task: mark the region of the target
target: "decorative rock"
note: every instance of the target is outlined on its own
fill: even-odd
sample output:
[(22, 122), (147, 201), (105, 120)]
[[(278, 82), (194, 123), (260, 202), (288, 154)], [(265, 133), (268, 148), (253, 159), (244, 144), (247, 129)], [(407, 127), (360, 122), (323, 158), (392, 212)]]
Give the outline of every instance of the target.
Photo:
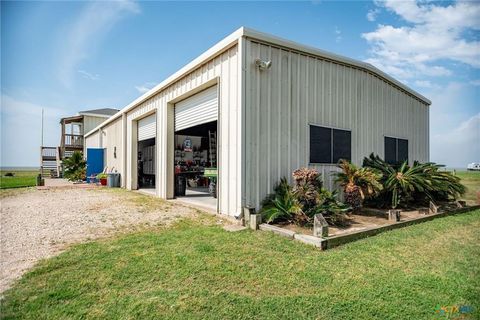
[(328, 224), (323, 215), (321, 214), (315, 214), (314, 218), (314, 222), (313, 235), (316, 237), (328, 237), (329, 230), (328, 228)]
[(288, 238), (293, 239), (296, 233), (293, 231), (275, 226), (267, 224), (260, 224), (259, 229), (265, 231), (270, 231), (274, 233)]

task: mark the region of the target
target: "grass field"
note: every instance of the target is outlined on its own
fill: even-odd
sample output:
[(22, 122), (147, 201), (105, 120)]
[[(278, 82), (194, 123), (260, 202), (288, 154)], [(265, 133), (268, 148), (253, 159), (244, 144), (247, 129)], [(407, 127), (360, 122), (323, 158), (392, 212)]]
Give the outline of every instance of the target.
[[(23, 187), (36, 186), (36, 177), (40, 171), (36, 170), (22, 171), (18, 171), (0, 170), (0, 189)], [(14, 173), (13, 177), (4, 176), (8, 172)]]
[(467, 191), (463, 198), (468, 201), (472, 204), (480, 200), (480, 199), (477, 198), (477, 193), (480, 192), (480, 172), (478, 171), (462, 171), (460, 172), (456, 172), (456, 175), (461, 178), (461, 182), (467, 187)]
[(184, 221), (171, 228), (133, 234), (113, 239), (78, 245), (57, 257), (41, 262), (35, 269), (24, 276), (6, 295), (3, 305), (4, 319), (156, 319), (160, 318), (181, 319), (446, 319), (434, 311), (440, 308), (465, 305), (473, 307), (474, 312), (466, 317), (478, 320), (480, 304), (480, 210), (470, 213), (452, 216), (389, 232), (324, 252), (309, 246), (265, 232), (244, 231), (233, 233), (225, 232), (211, 216), (194, 221)]

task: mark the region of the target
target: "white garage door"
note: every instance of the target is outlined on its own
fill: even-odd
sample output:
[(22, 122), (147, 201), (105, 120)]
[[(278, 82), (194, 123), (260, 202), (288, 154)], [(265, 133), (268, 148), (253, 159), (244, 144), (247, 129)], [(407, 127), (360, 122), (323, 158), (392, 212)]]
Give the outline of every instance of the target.
[(179, 102), (175, 106), (175, 131), (181, 130), (198, 125), (217, 120), (218, 110), (218, 99), (217, 86), (215, 85), (184, 100)]
[(146, 117), (142, 119), (138, 120), (138, 141), (146, 140), (151, 138), (155, 138), (156, 136), (156, 114), (152, 114), (152, 115)]

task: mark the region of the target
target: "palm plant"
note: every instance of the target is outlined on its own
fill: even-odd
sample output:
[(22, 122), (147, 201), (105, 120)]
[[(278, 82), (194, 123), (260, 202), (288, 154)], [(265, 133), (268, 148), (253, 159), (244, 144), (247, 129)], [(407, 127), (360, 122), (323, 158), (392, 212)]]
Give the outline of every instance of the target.
[(346, 160), (341, 159), (338, 165), (338, 167), (343, 171), (335, 173), (336, 178), (335, 181), (340, 184), (343, 188), (345, 196), (345, 202), (347, 203), (355, 210), (359, 209), (362, 205), (365, 198), (368, 198), (378, 194), (382, 189), (382, 185), (379, 181), (383, 175), (367, 167), (360, 168)]
[(444, 166), (429, 162), (423, 164), (416, 161), (410, 168), (405, 160), (397, 169), (387, 163), (377, 156), (371, 155), (363, 160), (363, 165), (382, 174), (381, 181), (384, 187), (382, 194), (378, 199), (388, 199), (392, 208), (395, 208), (400, 205), (406, 205), (414, 200), (419, 201), (424, 201), (428, 200), (437, 201), (444, 201), (450, 198), (456, 198), (465, 193), (465, 187), (460, 183), (460, 179), (445, 171), (438, 171)]
[(294, 180), (294, 185), (293, 190), (305, 213), (306, 212), (315, 207), (318, 203), (319, 193), (322, 188), (322, 182), (320, 173), (314, 169), (305, 168), (301, 168), (296, 170), (291, 174)]
[(72, 156), (63, 160), (64, 170), (65, 168), (64, 177), (71, 181), (76, 181), (84, 179), (86, 175), (86, 163), (81, 153), (76, 150), (72, 155)]
[(313, 219), (314, 214), (321, 213), (328, 222), (333, 225), (340, 225), (344, 223), (346, 219), (346, 214), (353, 208), (347, 204), (338, 201), (338, 192), (335, 190), (331, 192), (323, 188), (322, 188), (319, 194), (319, 202), (315, 208), (310, 211), (310, 215)]
[(286, 178), (282, 178), (279, 184), (274, 189), (275, 193), (265, 199), (262, 204), (263, 206), (259, 213), (262, 215), (262, 220), (264, 220), (268, 223), (277, 222), (289, 222), (302, 223), (302, 221), (306, 222), (308, 219), (303, 212), (302, 208)]

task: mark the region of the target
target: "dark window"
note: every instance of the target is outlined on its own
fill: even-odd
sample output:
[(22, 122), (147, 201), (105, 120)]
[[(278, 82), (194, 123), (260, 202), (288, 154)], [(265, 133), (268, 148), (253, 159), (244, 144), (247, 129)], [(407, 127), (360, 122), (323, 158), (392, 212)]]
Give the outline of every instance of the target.
[(408, 163), (408, 140), (404, 139), (397, 139), (398, 149), (398, 162), (402, 162), (407, 161)]
[(310, 125), (310, 163), (336, 163), (341, 159), (351, 160), (351, 133), (350, 131)]
[(385, 137), (385, 161), (390, 164), (397, 164), (405, 162), (403, 161), (408, 161), (408, 140), (389, 137)]
[(388, 163), (393, 164), (397, 162), (397, 148), (396, 144), (397, 139), (388, 137), (385, 137), (385, 161)]
[(331, 163), (332, 155), (332, 150), (331, 141), (332, 143), (331, 129), (317, 126), (310, 126), (310, 163)]

